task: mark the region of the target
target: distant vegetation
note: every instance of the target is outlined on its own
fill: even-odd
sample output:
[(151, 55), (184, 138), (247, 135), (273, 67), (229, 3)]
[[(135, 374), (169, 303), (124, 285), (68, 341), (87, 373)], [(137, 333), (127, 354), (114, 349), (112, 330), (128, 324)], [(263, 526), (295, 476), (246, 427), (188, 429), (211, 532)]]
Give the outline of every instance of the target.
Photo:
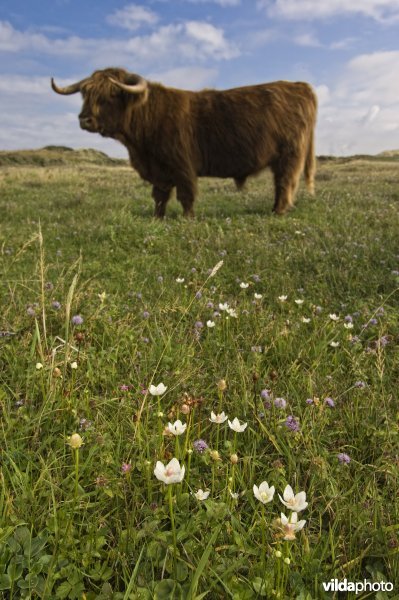
[(35, 150), (5, 151), (0, 151), (0, 166), (13, 166), (24, 165), (41, 166), (72, 165), (82, 163), (88, 163), (98, 165), (105, 165), (109, 166), (116, 165), (124, 165), (127, 161), (123, 159), (112, 158), (100, 151), (92, 149), (84, 149), (74, 150), (71, 148), (63, 146), (47, 146), (41, 149)]
[[(0, 599), (64, 600), (334, 600), (337, 596), (322, 587), (333, 579), (374, 583), (399, 581), (399, 401), (399, 182), (398, 155), (319, 160), (315, 199), (300, 189), (296, 210), (281, 219), (272, 215), (273, 187), (270, 173), (251, 180), (243, 193), (237, 193), (231, 180), (200, 179), (196, 219), (184, 221), (177, 200), (170, 201), (165, 222), (154, 221), (151, 190), (128, 165), (95, 151), (54, 148), (0, 154), (0, 584)], [(157, 461), (167, 464), (174, 457), (186, 468), (179, 473), (174, 462), (166, 475), (177, 483), (161, 483), (166, 476)], [(211, 422), (211, 411), (239, 419), (240, 426)], [(359, 594), (356, 598), (397, 599), (398, 588), (393, 592)]]

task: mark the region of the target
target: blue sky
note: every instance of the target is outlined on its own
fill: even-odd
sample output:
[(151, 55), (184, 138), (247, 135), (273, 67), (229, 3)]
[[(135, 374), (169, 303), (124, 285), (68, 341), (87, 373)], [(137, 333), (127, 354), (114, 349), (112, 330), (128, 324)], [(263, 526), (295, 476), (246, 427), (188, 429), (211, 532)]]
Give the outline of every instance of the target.
[(319, 98), (319, 113), (317, 130), (317, 154), (344, 155), (358, 153), (374, 153), (399, 148), (399, 0), (149, 0), (140, 2), (93, 0), (3, 0), (0, 9), (0, 149), (35, 148), (50, 144), (97, 148), (116, 156), (126, 156), (126, 150), (115, 142), (81, 131), (77, 119), (80, 103), (80, 96), (59, 97), (50, 90), (49, 81), (52, 75), (60, 85), (86, 76), (96, 69), (111, 66), (122, 66), (149, 79), (188, 89), (207, 87), (225, 88), (280, 79), (309, 81), (315, 88)]

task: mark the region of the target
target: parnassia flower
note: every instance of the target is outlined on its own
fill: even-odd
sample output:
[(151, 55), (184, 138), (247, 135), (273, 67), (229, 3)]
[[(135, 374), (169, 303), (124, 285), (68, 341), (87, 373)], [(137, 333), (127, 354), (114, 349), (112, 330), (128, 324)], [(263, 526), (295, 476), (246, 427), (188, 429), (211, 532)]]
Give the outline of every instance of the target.
[(290, 510), (295, 512), (299, 512), (303, 510), (308, 506), (308, 502), (306, 502), (306, 493), (303, 491), (295, 495), (290, 485), (287, 485), (285, 489), (283, 494), (283, 498), (279, 495), (280, 501)]
[(176, 277), (176, 282), (178, 283), (182, 283), (186, 280), (184, 278), (178, 277), (177, 279)]
[(332, 321), (336, 322), (339, 321), (339, 316), (338, 316), (334, 313), (330, 314), (329, 313), (329, 317)]
[(167, 388), (167, 386), (165, 386), (161, 381), (161, 383), (155, 386), (156, 385), (151, 384), (149, 388), (149, 393), (154, 396), (160, 396), (164, 394)]
[(243, 423), (241, 424), (237, 417), (235, 418), (234, 418), (232, 422), (229, 419), (228, 421), (229, 427), (234, 431), (238, 433), (238, 432), (242, 432), (246, 429), (247, 425), (247, 423)]
[(257, 300), (261, 299), (263, 296), (263, 295), (258, 293), (254, 293), (254, 298)]
[(168, 485), (175, 483), (180, 483), (184, 478), (185, 470), (185, 466), (180, 466), (179, 462), (176, 458), (172, 458), (172, 460), (165, 466), (161, 461), (157, 461), (156, 466), (154, 470), (154, 474), (157, 479)]
[(299, 531), (303, 528), (306, 523), (306, 520), (302, 520), (298, 522), (298, 517), (297, 512), (293, 512), (288, 519), (285, 514), (281, 513), (280, 521), (282, 529), (284, 533), (284, 540), (290, 541), (295, 539), (295, 533)]
[(215, 327), (215, 322), (211, 320), (208, 320), (206, 323), (206, 324), (208, 328), (212, 328)]
[(187, 423), (183, 424), (180, 419), (176, 420), (173, 424), (169, 422), (168, 425), (168, 431), (174, 435), (176, 436), (180, 435), (184, 433), (187, 427)]
[(210, 421), (214, 423), (220, 424), (225, 422), (228, 418), (227, 414), (226, 416), (224, 412), (224, 411), (221, 413), (216, 415), (212, 410), (211, 414)]
[(203, 501), (207, 499), (210, 493), (210, 491), (204, 491), (200, 488), (197, 492), (193, 494), (197, 500), (202, 501)]
[(253, 491), (255, 496), (258, 500), (264, 504), (268, 503), (272, 501), (275, 491), (275, 487), (273, 486), (269, 487), (268, 483), (265, 481), (260, 484), (260, 486), (253, 485)]
[(285, 302), (286, 301), (288, 296), (286, 295), (282, 295), (277, 298), (282, 302)]
[(240, 288), (243, 289), (247, 289), (249, 287), (249, 283), (241, 282), (240, 284)]

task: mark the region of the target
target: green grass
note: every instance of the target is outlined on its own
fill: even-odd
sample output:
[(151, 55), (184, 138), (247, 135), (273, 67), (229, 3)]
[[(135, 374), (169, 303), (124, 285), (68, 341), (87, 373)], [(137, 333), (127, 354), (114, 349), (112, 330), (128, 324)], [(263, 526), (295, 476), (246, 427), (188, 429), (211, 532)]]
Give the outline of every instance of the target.
[[(39, 156), (0, 167), (1, 258), (0, 329), (1, 490), (0, 494), (0, 592), (5, 598), (156, 599), (169, 598), (321, 600), (338, 597), (321, 586), (331, 579), (395, 583), (396, 591), (377, 597), (394, 599), (399, 580), (398, 423), (399, 177), (395, 160), (322, 161), (314, 200), (300, 189), (296, 210), (282, 219), (271, 215), (273, 188), (268, 174), (249, 182), (246, 192), (238, 194), (230, 181), (201, 180), (194, 221), (183, 221), (179, 204), (172, 199), (164, 222), (153, 221), (150, 189), (124, 164), (99, 164), (61, 149), (47, 150), (64, 156), (61, 165)], [(278, 499), (287, 484), (307, 494), (308, 507), (298, 515), (307, 522), (294, 541), (286, 541), (277, 521), (281, 511), (290, 514)], [(172, 486), (173, 531), (167, 487), (153, 476), (156, 461), (167, 462), (175, 455), (186, 468), (184, 480)], [(212, 410), (249, 423), (244, 433), (233, 433), (226, 423), (217, 427), (208, 420)], [(273, 501), (263, 507), (251, 489), (265, 480), (277, 489)], [(164, 427), (179, 418), (188, 426), (178, 439), (165, 435)], [(168, 387), (161, 399), (149, 395), (148, 386), (162, 382)], [(83, 447), (73, 451), (67, 441), (75, 431), (83, 437)], [(201, 455), (193, 449), (193, 441), (203, 438), (210, 448)], [(200, 488), (210, 490), (209, 499), (200, 502), (191, 494)], [(295, 418), (300, 430), (291, 431), (285, 422), (289, 415)], [(236, 310), (236, 318), (217, 308), (223, 302)], [(350, 464), (340, 464), (338, 453), (349, 454)], [(286, 399), (286, 409), (274, 406), (276, 397)], [(83, 316), (82, 325), (72, 325), (73, 315)], [(223, 259), (223, 264), (212, 278), (209, 271)], [(217, 387), (222, 378), (227, 383), (225, 392)], [(347, 598), (372, 598), (368, 592)], [(260, 397), (267, 388), (271, 400)]]

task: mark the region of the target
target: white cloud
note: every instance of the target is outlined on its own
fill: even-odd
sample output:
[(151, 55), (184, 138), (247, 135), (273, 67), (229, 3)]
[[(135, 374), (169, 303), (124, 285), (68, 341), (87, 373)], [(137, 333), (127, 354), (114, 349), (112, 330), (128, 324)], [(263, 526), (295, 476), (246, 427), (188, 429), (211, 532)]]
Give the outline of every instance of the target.
[(270, 16), (276, 16), (288, 19), (311, 20), (328, 18), (340, 15), (355, 14), (361, 15), (389, 23), (395, 20), (399, 19), (399, 0), (289, 0), (258, 0), (257, 4), (258, 8), (266, 9)]
[(294, 43), (301, 46), (312, 47), (321, 47), (322, 45), (315, 35), (311, 33), (304, 33), (294, 37)]
[(227, 7), (236, 6), (240, 5), (241, 1), (242, 0), (188, 0), (188, 2), (193, 3), (212, 3), (217, 4), (223, 7)]
[(148, 75), (148, 79), (152, 81), (158, 81), (165, 85), (184, 89), (197, 90), (214, 85), (217, 79), (218, 73), (217, 69), (197, 67), (181, 67), (160, 72), (152, 72)]
[(92, 67), (96, 67), (113, 64), (132, 64), (136, 62), (146, 68), (151, 65), (196, 62), (208, 59), (220, 60), (232, 58), (239, 55), (239, 50), (237, 46), (227, 40), (223, 30), (208, 23), (200, 21), (191, 21), (163, 26), (147, 35), (135, 36), (125, 39), (86, 39), (75, 36), (51, 39), (42, 34), (28, 32), (21, 32), (13, 28), (9, 23), (0, 21), (0, 53), (10, 53), (27, 52), (83, 60)]
[(134, 31), (138, 29), (143, 25), (152, 26), (158, 22), (159, 18), (157, 14), (151, 10), (140, 5), (130, 4), (108, 16), (106, 20), (109, 24), (127, 29), (131, 31)]
[(324, 85), (318, 87), (319, 107), (317, 142), (318, 153), (325, 154), (377, 153), (384, 150), (398, 148), (399, 132), (399, 107), (397, 101), (399, 94), (399, 79), (394, 75), (396, 67), (399, 62), (399, 51), (394, 52), (381, 52), (357, 56), (349, 62), (337, 80), (328, 86)]

